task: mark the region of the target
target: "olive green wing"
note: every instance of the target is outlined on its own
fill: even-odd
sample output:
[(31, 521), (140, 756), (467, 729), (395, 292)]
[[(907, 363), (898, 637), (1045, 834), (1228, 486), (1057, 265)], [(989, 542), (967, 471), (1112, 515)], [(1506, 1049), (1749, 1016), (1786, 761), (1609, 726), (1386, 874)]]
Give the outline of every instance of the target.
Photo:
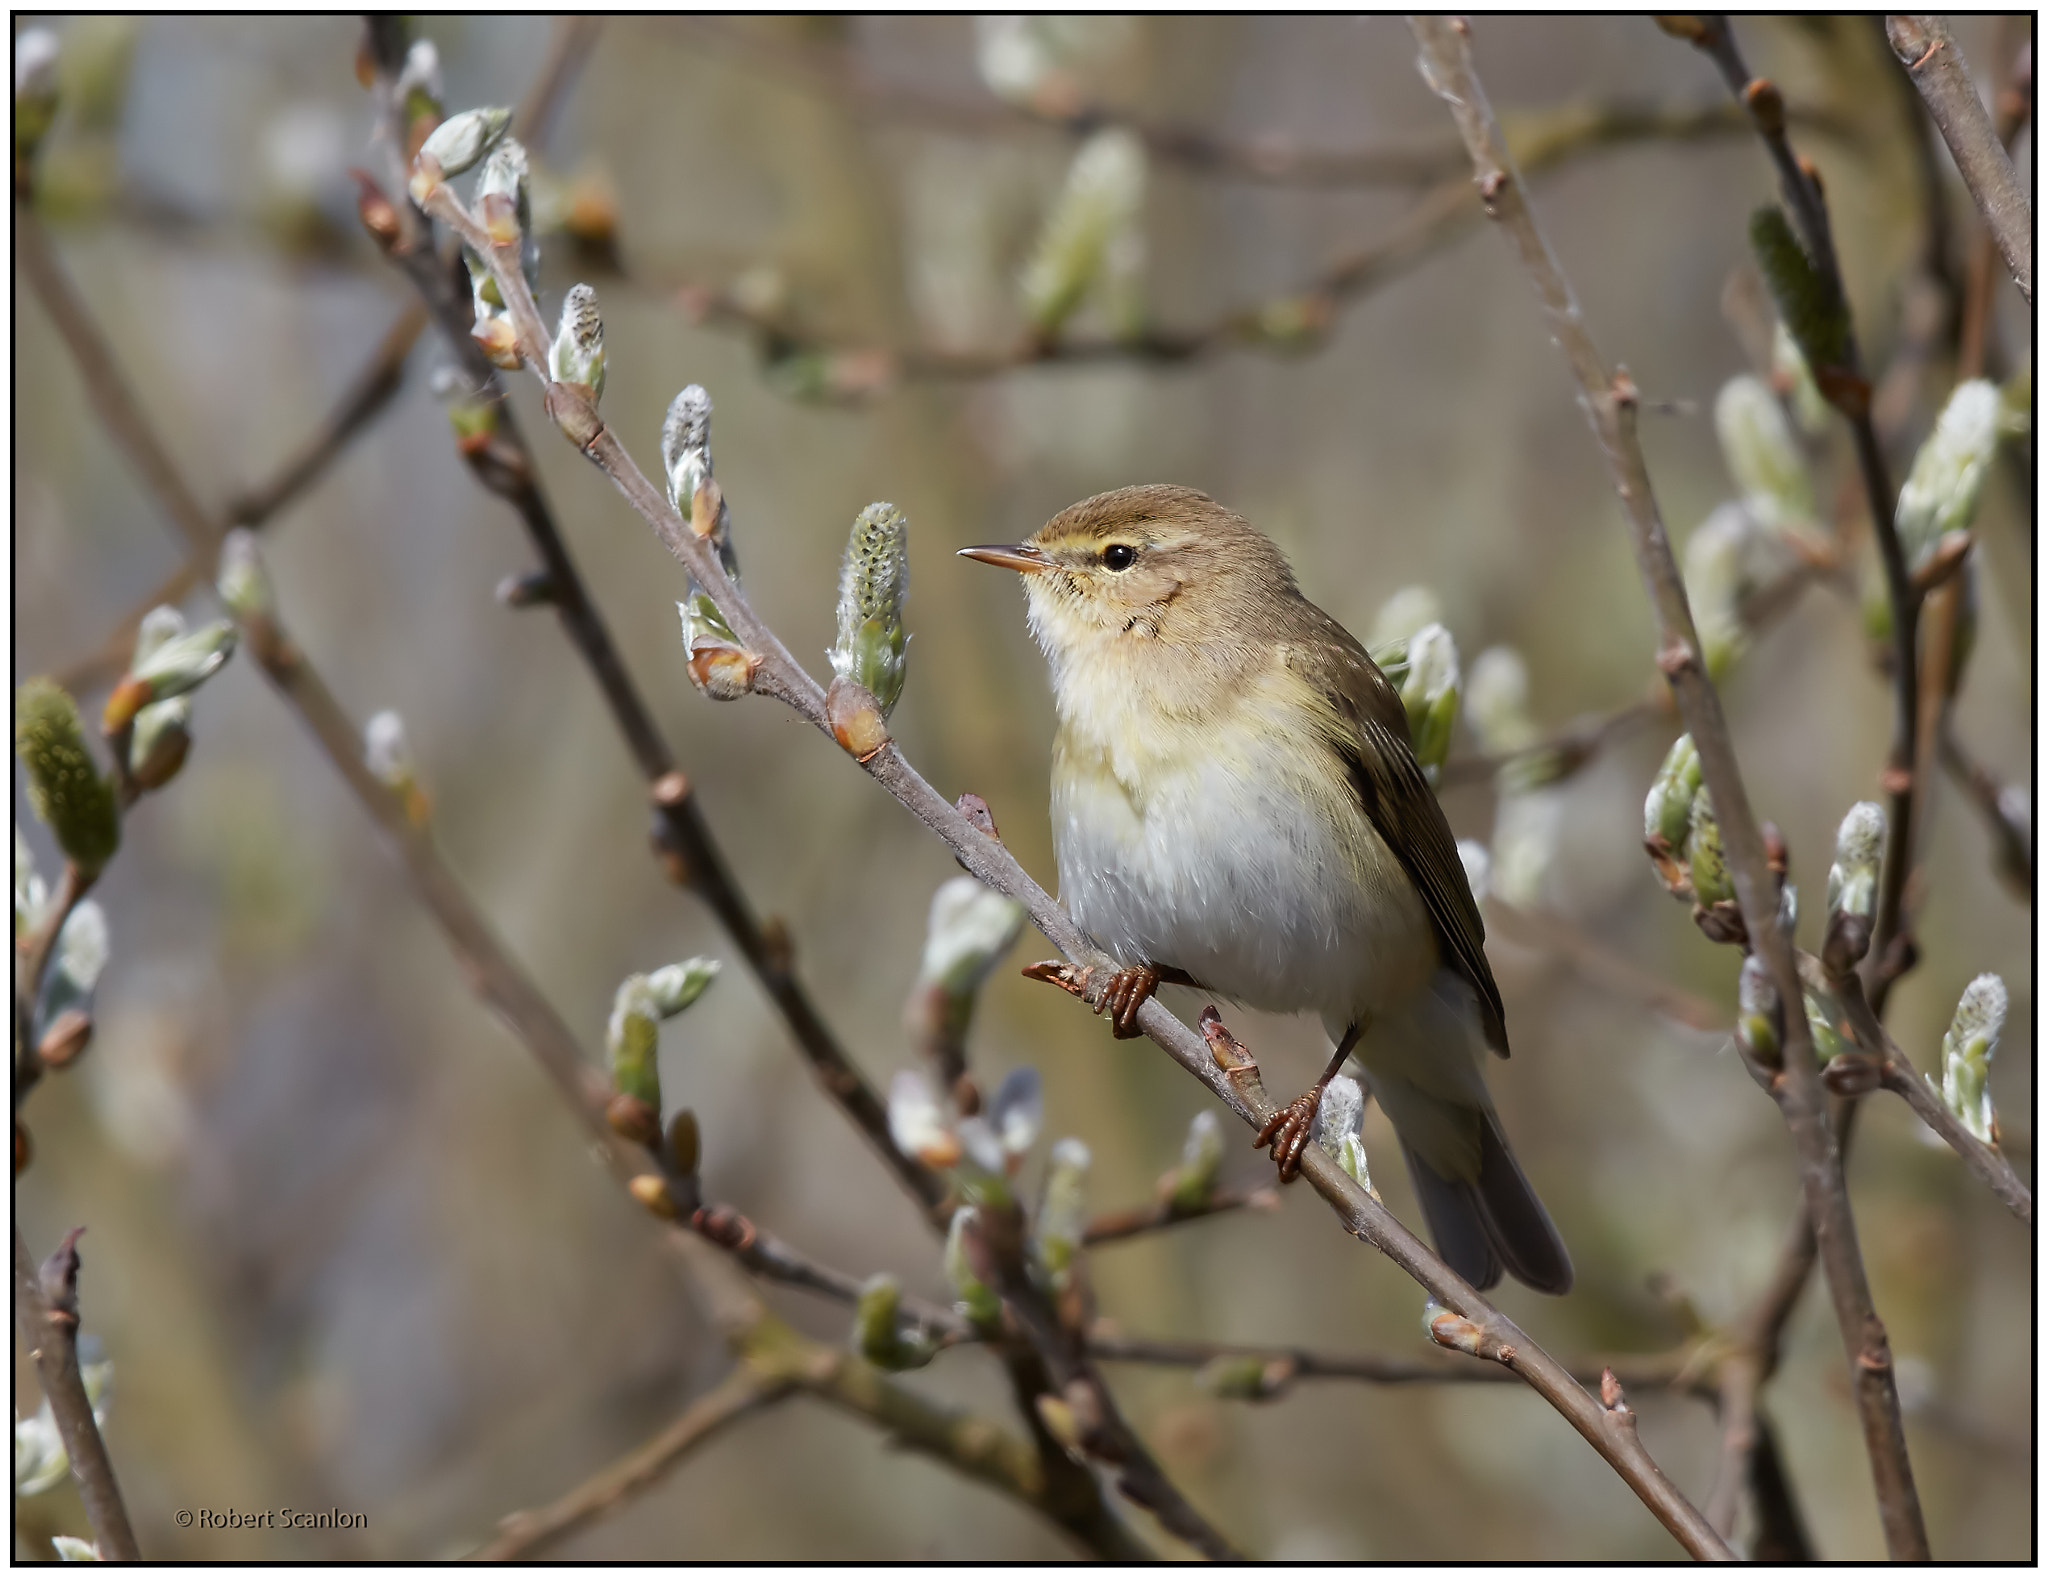
[(1446, 816), (1413, 752), (1405, 709), (1396, 691), (1358, 641), (1317, 609), (1326, 673), (1319, 675), (1340, 717), (1356, 731), (1354, 738), (1337, 740), (1369, 820), (1403, 864), (1432, 917), (1445, 960), (1471, 983), (1477, 996), (1487, 1045), (1504, 1057), (1509, 1050), (1501, 998), (1485, 954), (1483, 922)]

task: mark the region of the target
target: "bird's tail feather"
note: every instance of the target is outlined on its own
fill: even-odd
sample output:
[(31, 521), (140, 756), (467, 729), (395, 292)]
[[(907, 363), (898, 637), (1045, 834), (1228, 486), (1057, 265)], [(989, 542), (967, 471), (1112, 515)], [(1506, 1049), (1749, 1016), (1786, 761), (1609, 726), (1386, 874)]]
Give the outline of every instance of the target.
[(1410, 1145), (1402, 1148), (1436, 1248), (1448, 1264), (1477, 1289), (1488, 1289), (1499, 1281), (1504, 1270), (1538, 1291), (1555, 1294), (1568, 1292), (1574, 1279), (1570, 1257), (1557, 1231), (1507, 1145), (1491, 1112), (1483, 1115), (1478, 1177), (1466, 1183), (1441, 1177)]

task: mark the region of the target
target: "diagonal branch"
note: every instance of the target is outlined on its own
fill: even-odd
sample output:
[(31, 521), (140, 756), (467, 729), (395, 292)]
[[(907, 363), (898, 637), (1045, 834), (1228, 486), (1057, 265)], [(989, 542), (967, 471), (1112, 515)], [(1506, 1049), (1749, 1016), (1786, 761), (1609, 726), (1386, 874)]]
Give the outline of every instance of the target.
[[(1457, 1275), (1319, 1149), (1309, 1149), (1301, 1173), (1335, 1208), (1346, 1231), (1379, 1249), (1463, 1321), (1452, 1341), (1471, 1343), (1470, 1351), (1511, 1367), (1559, 1410), (1694, 1555), (1729, 1559), (1733, 1555), (1627, 1430), (1557, 1362)], [(444, 184), (429, 195), (426, 211), (450, 224), (493, 271), (525, 358), (547, 386), (549, 410), (570, 440), (599, 466), (714, 603), (754, 663), (751, 688), (784, 702), (831, 737), (823, 689), (794, 660), (727, 577), (714, 548), (677, 515), (576, 388), (548, 381), (545, 330), (518, 264), (517, 245), (498, 247)], [(1103, 966), (1109, 962), (1003, 845), (936, 792), (889, 741), (858, 760), (866, 772), (942, 839), (968, 870), (995, 889), (1021, 901), (1047, 938), (1074, 964)], [(1154, 999), (1139, 1009), (1138, 1026), (1255, 1131), (1275, 1110), (1253, 1072), (1221, 1066), (1205, 1041)]]
[(76, 1240), (83, 1229), (74, 1230), (40, 1268), (16, 1224), (13, 1236), (14, 1305), (17, 1330), (35, 1365), (44, 1396), (49, 1402), (102, 1559), (136, 1563), (141, 1557), (115, 1474), (85, 1389), (77, 1354), (78, 1314)]
[(2016, 172), (1980, 97), (1944, 16), (1896, 14), (1886, 17), (1886, 31), (1895, 54), (1905, 66), (1940, 131), (2024, 298), (2032, 304), (2033, 211)]
[(694, 1401), (677, 1419), (654, 1436), (544, 1508), (514, 1512), (501, 1520), (497, 1535), (467, 1555), (466, 1561), (500, 1563), (534, 1558), (586, 1526), (609, 1515), (665, 1477), (682, 1459), (737, 1423), (788, 1397), (794, 1387), (783, 1381), (763, 1382), (742, 1366), (731, 1372), (724, 1381)]
[[(286, 703), (296, 711), (383, 834), (477, 993), (543, 1066), (614, 1176), (629, 1185), (648, 1177), (649, 1155), (613, 1133), (606, 1116), (609, 1082), (584, 1057), (574, 1035), (503, 947), (399, 796), (370, 774), (362, 759), (361, 734), (274, 617), (232, 611), (247, 648)], [(897, 1385), (852, 1355), (801, 1339), (773, 1316), (696, 1233), (676, 1228), (662, 1242), (690, 1268), (692, 1287), (743, 1359), (879, 1425), (905, 1444), (1024, 1501), (1101, 1558), (1130, 1561), (1150, 1554), (1099, 1501), (1079, 1512), (1050, 1495), (1036, 1446), (979, 1417), (934, 1404)], [(199, 504), (137, 403), (97, 324), (63, 272), (36, 218), (16, 206), (16, 261), (64, 339), (97, 413), (131, 464), (149, 483), (186, 544), (188, 556), (202, 579), (215, 579), (223, 529)]]
[(1634, 539), (1639, 566), (1659, 627), (1659, 661), (1699, 751), (1705, 782), (1711, 790), (1748, 936), (1786, 1005), (1783, 1068), (1772, 1089), (1797, 1151), (1802, 1189), (1813, 1223), (1852, 1372), (1889, 1547), (1895, 1557), (1926, 1559), (1927, 1542), (1904, 1440), (1888, 1340), (1874, 1310), (1808, 1026), (1801, 1011), (1801, 982), (1789, 939), (1777, 925), (1778, 888), (1747, 796), (1717, 692), (1706, 672), (1683, 584), (1654, 496), (1635, 430), (1636, 389), (1624, 370), (1610, 376), (1586, 328), (1575, 297), (1535, 219), (1470, 61), (1467, 23), (1413, 18), (1425, 79), (1450, 108), (1471, 154), (1482, 197), (1511, 244), (1539, 297), (1547, 327), (1572, 367), (1582, 410), (1609, 467)]

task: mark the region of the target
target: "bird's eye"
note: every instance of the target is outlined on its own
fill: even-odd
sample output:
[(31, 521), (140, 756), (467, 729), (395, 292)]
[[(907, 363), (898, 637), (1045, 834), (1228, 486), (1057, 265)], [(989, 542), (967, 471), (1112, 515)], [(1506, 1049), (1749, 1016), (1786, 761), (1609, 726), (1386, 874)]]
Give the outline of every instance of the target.
[(1134, 563), (1137, 556), (1137, 550), (1128, 544), (1111, 544), (1102, 551), (1101, 560), (1105, 567), (1114, 572), (1119, 572), (1127, 569)]

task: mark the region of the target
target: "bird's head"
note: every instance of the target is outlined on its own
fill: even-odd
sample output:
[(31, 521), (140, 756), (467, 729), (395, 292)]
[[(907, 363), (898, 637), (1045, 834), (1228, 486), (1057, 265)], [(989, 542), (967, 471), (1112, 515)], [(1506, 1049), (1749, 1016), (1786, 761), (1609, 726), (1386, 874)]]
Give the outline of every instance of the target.
[(1023, 574), (1031, 628), (1056, 669), (1103, 643), (1134, 657), (1143, 643), (1178, 646), (1237, 641), (1268, 622), (1260, 617), (1275, 601), (1296, 595), (1291, 571), (1273, 543), (1241, 517), (1190, 487), (1161, 484), (1130, 487), (1092, 497), (1062, 511), (1023, 544), (967, 547), (960, 554)]

